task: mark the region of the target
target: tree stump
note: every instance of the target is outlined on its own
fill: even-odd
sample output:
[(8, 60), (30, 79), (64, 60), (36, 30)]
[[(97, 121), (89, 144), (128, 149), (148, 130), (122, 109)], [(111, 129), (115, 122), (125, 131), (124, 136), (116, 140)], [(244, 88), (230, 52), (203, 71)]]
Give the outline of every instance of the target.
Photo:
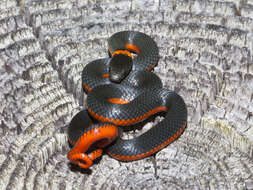
[[(116, 0), (112, 1), (72, 0), (1, 0), (0, 5), (0, 101), (0, 138), (0, 189), (22, 190), (39, 189), (147, 189), (253, 189), (253, 37), (253, 5), (251, 1), (222, 0), (216, 1), (194, 0)], [(123, 30), (136, 30), (150, 35), (158, 44), (160, 51), (160, 60), (154, 71), (162, 80), (165, 88), (174, 90), (184, 98), (188, 108), (188, 126), (180, 138), (156, 154), (157, 175), (151, 158), (126, 163), (117, 161), (105, 155), (89, 170), (83, 170), (70, 164), (66, 156), (70, 148), (67, 140), (66, 129), (72, 117), (85, 107), (86, 96), (81, 88), (81, 73), (84, 66), (92, 60), (107, 57), (107, 39), (114, 33)]]

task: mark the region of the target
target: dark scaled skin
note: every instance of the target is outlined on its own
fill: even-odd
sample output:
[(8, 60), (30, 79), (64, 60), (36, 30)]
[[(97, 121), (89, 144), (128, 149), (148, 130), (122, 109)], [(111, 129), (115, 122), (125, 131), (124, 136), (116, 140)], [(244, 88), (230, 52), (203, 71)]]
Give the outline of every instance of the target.
[[(95, 60), (85, 66), (82, 73), (82, 85), (87, 94), (87, 110), (83, 110), (73, 118), (68, 130), (68, 138), (76, 146), (68, 153), (68, 158), (73, 162), (84, 168), (88, 168), (92, 165), (92, 161), (102, 154), (100, 148), (108, 145), (105, 149), (109, 155), (119, 160), (125, 161), (129, 161), (141, 159), (151, 155), (160, 150), (179, 137), (184, 130), (187, 124), (187, 109), (184, 100), (176, 92), (162, 88), (162, 83), (158, 76), (149, 71), (153, 69), (159, 60), (159, 53), (157, 45), (152, 38), (143, 33), (134, 31), (123, 31), (114, 34), (108, 40), (109, 58)], [(159, 112), (165, 112), (165, 118), (159, 123), (143, 134), (133, 139), (125, 140), (116, 137), (118, 133), (118, 126), (126, 126), (136, 124)], [(97, 145), (98, 149), (87, 155), (85, 153), (91, 143)], [(137, 54), (133, 59), (131, 52)], [(91, 121), (97, 121), (94, 125)], [(86, 164), (80, 163), (80, 159)], [(113, 144), (108, 144), (113, 141), (114, 140)]]
[(109, 70), (110, 79), (112, 82), (119, 83), (129, 74), (132, 69), (132, 64), (133, 66), (132, 59), (132, 58), (124, 54), (117, 54), (112, 57), (110, 61)]

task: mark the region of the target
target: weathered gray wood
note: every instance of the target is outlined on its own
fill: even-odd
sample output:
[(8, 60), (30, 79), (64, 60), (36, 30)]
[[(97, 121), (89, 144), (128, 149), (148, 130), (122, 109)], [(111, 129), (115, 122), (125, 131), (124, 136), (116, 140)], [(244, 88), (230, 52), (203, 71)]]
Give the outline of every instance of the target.
[[(252, 57), (253, 47), (253, 1), (222, 0), (218, 1), (188, 0), (116, 0), (112, 1), (72, 0), (1, 0), (0, 5), (0, 117), (0, 189), (123, 189), (253, 189), (253, 61)], [(187, 129), (180, 138), (156, 155), (157, 167), (157, 179), (154, 175), (154, 168), (151, 158), (129, 163), (118, 162), (106, 155), (87, 172), (70, 167), (66, 154), (69, 149), (65, 132), (67, 126), (72, 117), (83, 108), (86, 96), (81, 92), (81, 70), (89, 61), (107, 56), (107, 49), (106, 39), (115, 32), (127, 29), (142, 31), (152, 36), (160, 48), (161, 59), (154, 71), (160, 76), (166, 88), (175, 90), (185, 98), (189, 112), (189, 121)], [(145, 128), (153, 124), (149, 123)]]

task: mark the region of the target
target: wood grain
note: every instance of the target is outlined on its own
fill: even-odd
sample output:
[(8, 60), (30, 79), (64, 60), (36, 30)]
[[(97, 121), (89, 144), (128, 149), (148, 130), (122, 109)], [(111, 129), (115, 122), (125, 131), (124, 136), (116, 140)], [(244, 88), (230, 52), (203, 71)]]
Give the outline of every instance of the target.
[[(24, 190), (37, 189), (153, 189), (253, 189), (253, 50), (253, 1), (220, 0), (216, 1), (192, 0), (116, 0), (112, 1), (88, 0), (0, 0), (0, 125), (0, 189)], [(162, 80), (166, 88), (177, 91), (186, 101), (189, 113), (188, 127), (180, 138), (156, 155), (157, 169), (157, 177), (155, 177), (153, 163), (151, 158), (128, 163), (119, 162), (105, 155), (88, 171), (70, 165), (66, 157), (69, 147), (65, 133), (67, 125), (73, 116), (84, 107), (86, 96), (82, 91), (81, 82), (81, 73), (84, 66), (92, 60), (107, 57), (107, 37), (120, 30), (138, 30), (152, 36), (160, 48), (160, 61), (154, 71)]]

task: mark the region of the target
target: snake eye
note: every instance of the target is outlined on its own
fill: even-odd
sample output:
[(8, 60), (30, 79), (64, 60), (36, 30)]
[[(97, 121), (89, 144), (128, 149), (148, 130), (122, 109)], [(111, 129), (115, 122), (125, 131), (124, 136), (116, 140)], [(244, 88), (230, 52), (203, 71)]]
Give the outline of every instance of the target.
[(125, 54), (116, 54), (111, 58), (109, 68), (110, 80), (113, 82), (119, 83), (128, 75), (132, 68), (132, 58)]

